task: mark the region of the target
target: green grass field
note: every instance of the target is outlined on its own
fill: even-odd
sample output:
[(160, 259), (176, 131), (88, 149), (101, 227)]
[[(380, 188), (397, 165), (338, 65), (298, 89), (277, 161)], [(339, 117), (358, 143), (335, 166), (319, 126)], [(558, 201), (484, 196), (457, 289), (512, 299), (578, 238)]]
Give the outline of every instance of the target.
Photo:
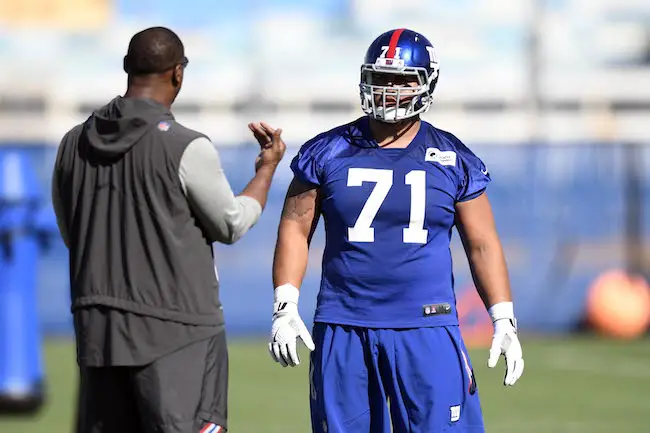
[[(501, 385), (503, 369), (488, 370), (486, 366), (487, 350), (475, 350), (471, 352), (483, 405), (487, 429), (491, 433), (650, 433), (650, 340), (644, 340), (631, 343), (612, 342), (589, 337), (543, 338), (523, 338), (526, 367), (525, 374), (515, 387), (506, 388)], [(308, 409), (308, 365), (303, 352), (303, 364), (296, 369), (284, 369), (272, 362), (266, 351), (266, 342), (257, 340), (238, 340), (231, 343), (230, 431), (234, 433), (306, 433), (310, 431)], [(49, 388), (48, 403), (37, 417), (25, 420), (0, 418), (0, 433), (70, 433), (73, 419), (76, 381), (73, 345), (68, 341), (48, 341), (45, 350)]]

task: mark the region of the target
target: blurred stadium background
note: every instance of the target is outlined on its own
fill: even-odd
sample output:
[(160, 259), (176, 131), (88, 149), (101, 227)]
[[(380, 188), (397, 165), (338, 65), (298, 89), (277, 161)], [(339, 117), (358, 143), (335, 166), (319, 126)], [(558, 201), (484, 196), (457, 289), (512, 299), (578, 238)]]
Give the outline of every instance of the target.
[[(523, 379), (513, 390), (500, 386), (501, 373), (484, 369), (491, 325), (474, 291), (459, 240), (452, 243), (463, 332), (472, 346), (489, 432), (650, 432), (650, 347), (647, 333), (650, 316), (650, 102), (650, 1), (637, 0), (234, 0), (0, 0), (0, 241), (5, 253), (0, 255), (0, 395), (10, 387), (11, 374), (38, 376), (43, 360), (46, 405), (35, 415), (18, 418), (0, 415), (1, 433), (72, 430), (76, 380), (69, 308), (66, 249), (53, 231), (48, 182), (61, 135), (126, 87), (121, 62), (131, 35), (147, 26), (164, 25), (176, 31), (184, 41), (190, 61), (183, 90), (174, 109), (178, 121), (207, 133), (218, 147), (234, 190), (241, 190), (252, 174), (256, 146), (245, 124), (261, 119), (283, 129), (289, 149), (273, 186), (267, 210), (256, 227), (238, 245), (218, 247), (219, 270), (232, 355), (231, 411), (233, 432), (308, 432), (307, 366), (288, 372), (271, 363), (264, 340), (269, 329), (272, 297), (270, 271), (277, 224), (290, 173), (288, 164), (306, 138), (361, 115), (358, 100), (359, 68), (367, 46), (381, 31), (404, 26), (424, 33), (435, 45), (442, 66), (433, 108), (423, 118), (463, 139), (488, 165), (493, 179), (489, 192), (508, 259), (527, 366)], [(321, 226), (315, 239), (300, 308), (305, 320), (313, 317), (323, 239)], [(8, 252), (20, 243), (26, 261), (16, 265)], [(27, 245), (15, 240), (36, 233), (38, 242)], [(30, 334), (39, 338), (30, 350)], [(292, 406), (290, 420), (282, 413)]]

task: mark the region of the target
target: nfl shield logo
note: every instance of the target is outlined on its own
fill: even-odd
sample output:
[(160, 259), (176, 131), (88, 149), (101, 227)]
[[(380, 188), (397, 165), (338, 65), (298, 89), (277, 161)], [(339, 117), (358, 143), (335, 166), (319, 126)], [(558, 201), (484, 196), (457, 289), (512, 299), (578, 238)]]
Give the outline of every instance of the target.
[(220, 426), (213, 423), (208, 423), (204, 425), (204, 426), (200, 431), (199, 433), (223, 433), (225, 430)]
[(160, 121), (157, 126), (159, 130), (165, 132), (169, 130), (170, 126), (170, 125), (168, 122), (164, 121)]

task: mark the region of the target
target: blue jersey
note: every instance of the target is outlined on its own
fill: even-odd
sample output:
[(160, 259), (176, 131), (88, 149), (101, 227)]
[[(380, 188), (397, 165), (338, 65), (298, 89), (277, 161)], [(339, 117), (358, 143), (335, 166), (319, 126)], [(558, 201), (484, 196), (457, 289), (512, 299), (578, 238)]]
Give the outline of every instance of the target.
[(484, 191), (490, 179), (485, 165), (456, 137), (423, 121), (414, 140), (405, 149), (384, 149), (379, 147), (369, 131), (369, 118), (363, 117), (356, 121), (319, 135), (303, 145), (290, 165), (298, 181), (320, 188), (326, 240), (315, 321), (357, 326), (383, 328), (401, 328), (457, 325), (450, 242), (455, 219), (455, 204), (478, 196)]

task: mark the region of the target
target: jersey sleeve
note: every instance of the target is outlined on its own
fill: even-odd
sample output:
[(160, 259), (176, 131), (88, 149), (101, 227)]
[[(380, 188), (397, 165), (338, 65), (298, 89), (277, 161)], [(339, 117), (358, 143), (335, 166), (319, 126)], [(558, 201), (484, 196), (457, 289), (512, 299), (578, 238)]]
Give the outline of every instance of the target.
[(302, 145), (298, 152), (291, 162), (290, 167), (295, 177), (302, 183), (318, 187), (321, 186), (323, 169), (325, 160), (325, 156), (327, 148), (327, 141), (323, 136), (318, 136)]
[(456, 143), (457, 152), (459, 159), (458, 165), (460, 181), (456, 197), (456, 202), (462, 202), (470, 200), (477, 197), (483, 193), (487, 187), (491, 179), (486, 166), (481, 159), (476, 156), (471, 150), (458, 140)]

